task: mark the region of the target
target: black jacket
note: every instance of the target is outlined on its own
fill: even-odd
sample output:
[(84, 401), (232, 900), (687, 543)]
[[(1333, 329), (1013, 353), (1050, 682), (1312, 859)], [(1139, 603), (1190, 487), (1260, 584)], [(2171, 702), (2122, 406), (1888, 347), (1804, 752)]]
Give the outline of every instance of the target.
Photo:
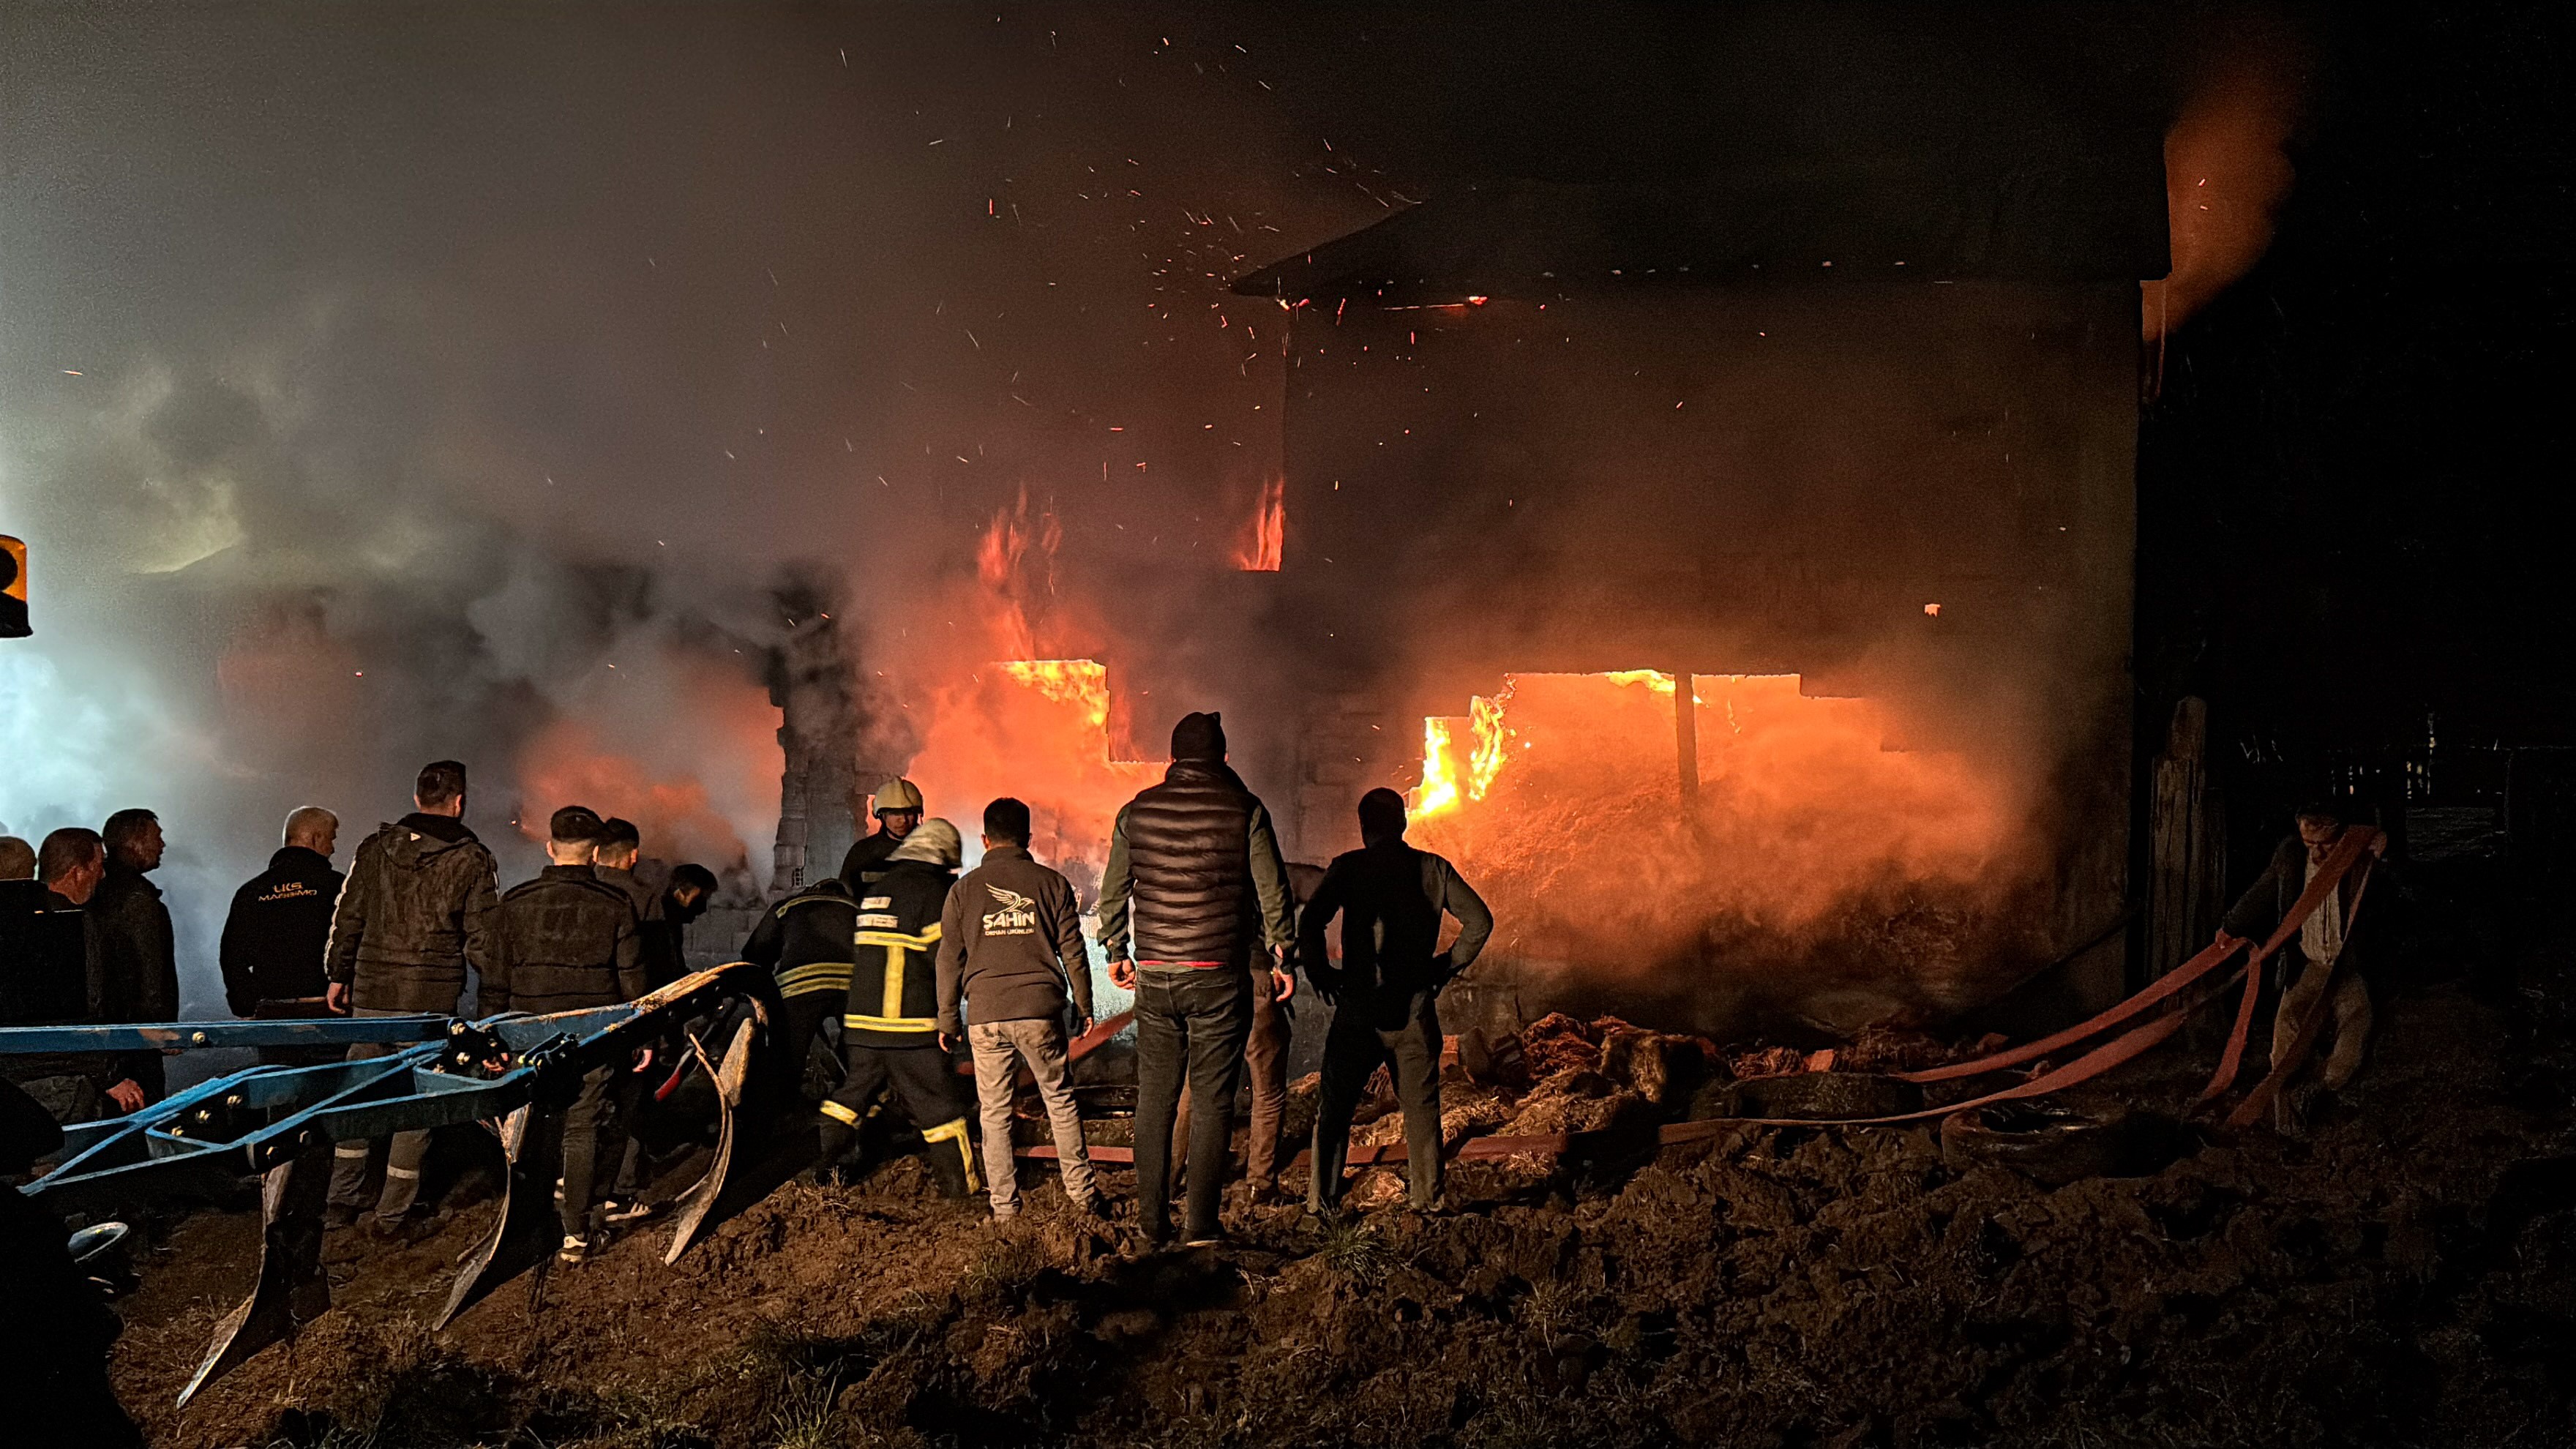
[(845, 855), (839, 875), (840, 881), (855, 899), (870, 884), (885, 872), (887, 859), (902, 842), (879, 829), (858, 839)]
[(858, 906), (838, 878), (827, 877), (808, 889), (781, 900), (761, 918), (742, 948), (742, 958), (772, 969), (783, 997), (846, 993), (850, 984), (855, 950)]
[(959, 1032), (961, 994), (974, 1022), (1060, 1018), (1069, 997), (1085, 1019), (1093, 1013), (1089, 960), (1080, 930), (1078, 902), (1069, 881), (1060, 873), (1037, 862), (1024, 846), (997, 846), (949, 892), (938, 951), (938, 1008), (943, 1031)]
[(854, 960), (843, 1025), (845, 1041), (880, 1047), (930, 1046), (939, 1028), (936, 959), (945, 902), (955, 878), (947, 868), (926, 861), (892, 861), (858, 901)]
[(1109, 958), (1157, 962), (1249, 964), (1258, 946), (1286, 947), (1294, 942), (1294, 929), (1284, 863), (1265, 806), (1222, 761), (1175, 760), (1162, 783), (1142, 791), (1117, 817), (1101, 888), (1098, 934)]
[(219, 959), (229, 1009), (238, 1017), (251, 1017), (261, 1001), (321, 997), (327, 986), (324, 963), (334, 910), (345, 877), (322, 854), (303, 847), (287, 846), (274, 853), (267, 870), (240, 886), (233, 898), (220, 940)]
[[(1493, 917), (1483, 901), (1444, 857), (1413, 848), (1398, 837), (1343, 854), (1331, 863), (1300, 917), (1300, 956), (1311, 979), (1341, 995), (1345, 1009), (1397, 1003), (1420, 991), (1435, 990), (1474, 962), (1492, 933)], [(1339, 969), (1326, 964), (1327, 928), (1337, 912), (1342, 919)], [(1459, 920), (1460, 933), (1446, 953), (1437, 947), (1443, 913)]]
[(455, 1012), (461, 999), (468, 966), (489, 975), (487, 928), (496, 903), (496, 868), (491, 854), (459, 819), (415, 812), (384, 826), (359, 845), (336, 907), (325, 963), (330, 981), (352, 984), (352, 1004), (358, 1008), (405, 1012)]
[(179, 998), (171, 918), (160, 891), (143, 873), (111, 860), (106, 875), (85, 908), (96, 937), (100, 990), (97, 1019), (104, 1022), (164, 1022), (178, 1020)]
[[(161, 892), (145, 875), (111, 858), (104, 879), (86, 905), (96, 985), (95, 1020), (104, 1023), (149, 1023), (177, 1021), (180, 1007), (172, 922)], [(141, 1051), (122, 1055), (119, 1071), (141, 1084), (155, 1100), (162, 1095), (164, 1063), (158, 1052)]]
[(492, 961), (483, 979), (479, 1008), (487, 1014), (510, 1010), (538, 1014), (608, 1005), (633, 999), (645, 993), (640, 926), (628, 894), (598, 878), (588, 865), (548, 865), (536, 879), (517, 885), (502, 897), (492, 922)]
[[(95, 1022), (96, 958), (85, 911), (36, 881), (0, 881), (0, 1026), (68, 1025)], [(102, 1092), (122, 1075), (118, 1060), (93, 1054), (0, 1055), (0, 1077), (18, 1083), (58, 1076), (85, 1076)]]

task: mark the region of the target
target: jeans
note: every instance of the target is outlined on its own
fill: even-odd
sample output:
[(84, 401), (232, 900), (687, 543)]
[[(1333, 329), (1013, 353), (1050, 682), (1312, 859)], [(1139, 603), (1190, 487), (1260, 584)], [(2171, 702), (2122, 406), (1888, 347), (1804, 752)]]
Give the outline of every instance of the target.
[(2270, 1057), (2276, 1069), (2287, 1056), (2301, 1023), (2323, 996), (2329, 1005), (2332, 1044), (2321, 1073), (2324, 1086), (2339, 1091), (2359, 1070), (2373, 1030), (2374, 1012), (2368, 987), (2358, 973), (2348, 968), (2338, 975), (2332, 962), (2322, 963), (2304, 962), (2299, 975), (2283, 992), (2277, 1011)]
[[(1254, 1184), (1270, 1184), (1279, 1169), (1278, 1149), (1285, 1110), (1287, 1058), (1291, 1035), (1291, 1006), (1277, 1001), (1269, 970), (1257, 964), (1252, 974), (1252, 1018), (1244, 1052), (1252, 1101), (1245, 1159), (1247, 1176)], [(1191, 1094), (1185, 1084), (1179, 1106), (1174, 1136), (1185, 1145), (1192, 1130)]]
[(1170, 1161), (1175, 1121), (1184, 1072), (1196, 1103), (1188, 1154), (1185, 1240), (1216, 1236), (1219, 1224), (1219, 1187), (1228, 1160), (1238, 1064), (1242, 1060), (1254, 1010), (1250, 974), (1239, 968), (1139, 968), (1135, 1000), (1138, 1088), (1135, 1128), (1135, 1158), (1142, 1230), (1150, 1241), (1169, 1236)]
[[(377, 1219), (387, 1221), (401, 1217), (414, 1206), (421, 1186), (421, 1170), (432, 1136), (426, 1128), (394, 1133), (387, 1153), (385, 1175), (376, 1210)], [(374, 1143), (370, 1141), (336, 1143), (328, 1203), (353, 1210), (363, 1206), (363, 1190)], [(350, 1061), (370, 1060), (396, 1054), (402, 1047), (395, 1044), (360, 1044), (349, 1047), (345, 1058)], [(397, 1016), (410, 1013), (359, 1007), (353, 1011), (357, 1018)]]
[(1404, 1120), (1412, 1206), (1425, 1210), (1438, 1205), (1442, 1184), (1442, 1141), (1439, 1082), (1442, 1036), (1433, 993), (1424, 989), (1400, 998), (1367, 1001), (1346, 993), (1339, 1005), (1325, 1041), (1314, 1135), (1309, 1207), (1329, 1211), (1341, 1197), (1350, 1125), (1362, 1092), (1380, 1063), (1390, 1063)]
[(562, 1155), (563, 1223), (567, 1233), (587, 1236), (592, 1230), (591, 1216), (599, 1195), (601, 1161), (615, 1165), (622, 1160), (625, 1142), (624, 1127), (632, 1108), (633, 1074), (622, 1063), (596, 1068), (584, 1075), (579, 1092), (564, 1113)]
[(982, 1149), (990, 1204), (996, 1217), (1014, 1216), (1020, 1206), (1011, 1119), (1019, 1061), (1026, 1060), (1046, 1111), (1066, 1195), (1076, 1202), (1097, 1201), (1097, 1190), (1076, 1104), (1067, 1078), (1066, 1043), (1062, 1022), (1054, 1019), (1021, 1019), (968, 1025), (967, 1036), (972, 1051), (982, 1128)]

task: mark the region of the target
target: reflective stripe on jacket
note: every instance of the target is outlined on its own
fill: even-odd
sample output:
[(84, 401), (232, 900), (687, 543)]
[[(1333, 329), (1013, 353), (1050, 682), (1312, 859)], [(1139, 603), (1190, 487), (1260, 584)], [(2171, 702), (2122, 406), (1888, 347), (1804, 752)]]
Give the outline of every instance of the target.
[(944, 866), (922, 861), (894, 861), (857, 903), (854, 957), (843, 1024), (845, 1039), (878, 1046), (930, 1045), (938, 1031), (936, 962), (942, 912), (954, 877)]

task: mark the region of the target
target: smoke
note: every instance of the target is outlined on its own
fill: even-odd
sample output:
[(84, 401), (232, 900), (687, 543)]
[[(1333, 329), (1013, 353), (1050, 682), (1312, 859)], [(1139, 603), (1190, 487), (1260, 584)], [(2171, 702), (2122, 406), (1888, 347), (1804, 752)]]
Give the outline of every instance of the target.
[(266, 857), (289, 808), (325, 804), (356, 833), (403, 810), (419, 763), (453, 755), (473, 771), (471, 819), (515, 879), (540, 863), (526, 833), (570, 798), (638, 820), (649, 853), (734, 868), (767, 855), (781, 763), (763, 672), (784, 631), (772, 590), (813, 566), (841, 578), (872, 731), (905, 740), (904, 711), (986, 656), (948, 647), (945, 607), (993, 511), (1025, 492), (1056, 501), (1064, 552), (1086, 577), (1152, 581), (1159, 562), (1219, 554), (1239, 523), (1228, 487), (1276, 420), (1277, 336), (1221, 290), (1235, 271), (1383, 213), (1373, 200), (1303, 174), (1320, 148), (1281, 121), (1242, 51), (1078, 9), (1007, 17), (944, 11), (698, 10), (635, 26), (607, 12), (463, 6), (408, 12), (12, 11), (5, 54), (11, 195), (0, 228), (12, 275), (0, 302), (0, 528), (30, 540), (37, 638), (0, 649), (0, 826), (27, 836), (138, 804), (163, 813), (187, 1011), (220, 1010), (211, 950), (225, 899)]
[(2152, 344), (2166, 338), (2218, 294), (2252, 269), (2272, 244), (2276, 217), (2296, 178), (2287, 147), (2297, 126), (2304, 96), (2304, 53), (2283, 30), (2231, 34), (2206, 63), (2164, 141), (2172, 270), (2164, 280), (2144, 284), (2142, 319), (2144, 340)]

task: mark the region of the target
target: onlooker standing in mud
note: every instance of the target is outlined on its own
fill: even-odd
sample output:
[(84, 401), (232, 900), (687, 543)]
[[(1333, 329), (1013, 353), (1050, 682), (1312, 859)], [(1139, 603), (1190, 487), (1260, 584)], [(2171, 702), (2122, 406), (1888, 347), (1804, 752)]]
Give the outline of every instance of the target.
[[(94, 1022), (97, 987), (96, 953), (85, 910), (106, 872), (106, 852), (98, 833), (72, 826), (48, 833), (39, 852), (37, 881), (0, 881), (0, 1025), (62, 1025)], [(0, 1057), (0, 1074), (21, 1086), (60, 1123), (94, 1121), (110, 1106), (119, 1113), (139, 1110), (146, 1102), (142, 1085), (121, 1073), (122, 1058), (93, 1054)]]
[(1117, 816), (1102, 885), (1098, 928), (1114, 984), (1136, 992), (1138, 1087), (1135, 1157), (1142, 1231), (1155, 1247), (1169, 1240), (1170, 1157), (1177, 1102), (1185, 1070), (1194, 1102), (1183, 1243), (1194, 1246), (1219, 1240), (1219, 1187), (1228, 1159), (1238, 1070), (1251, 1024), (1254, 967), (1283, 969), (1294, 938), (1285, 868), (1266, 808), (1225, 763), (1226, 739), (1216, 713), (1191, 713), (1176, 724), (1165, 780), (1139, 793)]
[(1003, 796), (986, 807), (982, 837), (985, 859), (949, 893), (941, 927), (937, 969), (940, 1030), (945, 1038), (961, 1034), (960, 996), (973, 1022), (961, 1029), (971, 1048), (979, 1101), (985, 1174), (995, 1221), (1008, 1221), (1020, 1212), (1011, 1123), (1018, 1065), (1026, 1061), (1046, 1110), (1065, 1191), (1080, 1212), (1103, 1215), (1068, 1074), (1066, 1008), (1074, 1007), (1076, 1033), (1087, 1028), (1093, 1009), (1089, 964), (1073, 887), (1062, 874), (1035, 861), (1030, 851), (1032, 813), (1023, 801)]
[[(325, 960), (329, 1009), (365, 1017), (423, 1012), (453, 1014), (459, 1009), (469, 967), (488, 975), (488, 924), (496, 903), (496, 869), (492, 856), (462, 819), (468, 799), (465, 766), (444, 759), (423, 767), (415, 783), (415, 811), (382, 826), (358, 847), (335, 908)], [(394, 1134), (374, 1220), (377, 1231), (390, 1234), (427, 1219), (416, 1203), (430, 1133), (420, 1130)], [(338, 1225), (353, 1222), (359, 1213), (372, 1143), (336, 1143), (328, 1215)], [(348, 1049), (348, 1060), (368, 1060), (393, 1053), (392, 1045), (356, 1045)]]
[[(1300, 919), (1301, 955), (1319, 990), (1335, 1002), (1335, 1016), (1326, 1036), (1313, 1144), (1309, 1211), (1329, 1215), (1340, 1203), (1350, 1124), (1365, 1084), (1381, 1063), (1391, 1064), (1404, 1119), (1412, 1207), (1425, 1212), (1439, 1207), (1443, 1175), (1438, 1069), (1443, 1041), (1435, 1005), (1438, 990), (1473, 963), (1493, 930), (1491, 911), (1444, 857), (1412, 848), (1404, 839), (1406, 821), (1402, 797), (1383, 787), (1364, 794), (1358, 808), (1364, 846), (1333, 860)], [(1342, 917), (1342, 954), (1338, 969), (1326, 963), (1327, 929), (1336, 913)], [(1459, 934), (1447, 952), (1437, 948), (1444, 913), (1459, 921)]]
[(839, 877), (854, 898), (863, 895), (884, 870), (894, 851), (923, 820), (926, 802), (920, 789), (906, 778), (889, 779), (875, 792), (870, 806), (878, 828), (853, 844), (844, 859)]
[(981, 1186), (951, 1054), (939, 1031), (936, 959), (944, 910), (962, 855), (962, 840), (952, 823), (934, 817), (909, 831), (858, 903), (855, 957), (843, 1023), (845, 1071), (841, 1085), (819, 1105), (823, 1117), (820, 1170), (829, 1172), (849, 1150), (869, 1103), (887, 1086), (925, 1140), (930, 1167), (946, 1196), (965, 1197)]
[[(101, 831), (108, 858), (106, 875), (86, 907), (96, 958), (98, 993), (95, 1019), (106, 1023), (167, 1022), (178, 1018), (179, 997), (171, 917), (159, 889), (145, 877), (160, 866), (164, 853), (163, 830), (153, 811), (137, 808), (118, 811), (107, 819)], [(125, 1054), (123, 1075), (141, 1084), (149, 1101), (166, 1095), (163, 1062), (160, 1053), (148, 1050)]]
[[(2340, 1092), (2360, 1070), (2375, 1020), (2371, 988), (2379, 963), (2380, 945), (2353, 920), (2357, 940), (2346, 940), (2347, 919), (2364, 879), (2358, 865), (2339, 880), (2336, 895), (2313, 911), (2277, 955), (2277, 978), (2283, 985), (2273, 1032), (2270, 1063), (2277, 1069), (2289, 1055), (2301, 1023), (2321, 999), (2331, 1012), (2333, 1043), (2322, 1068), (2321, 1081), (2328, 1092)], [(2264, 871), (2224, 918), (2217, 938), (2221, 944), (2263, 940), (2285, 920), (2312, 879), (2342, 841), (2347, 827), (2342, 807), (2322, 801), (2299, 810), (2295, 835), (2280, 842)], [(2294, 1120), (2287, 1092), (2275, 1096), (2275, 1125), (2286, 1130)], [(2375, 859), (2385, 848), (2384, 834), (2369, 846)]]
[[(1283, 1193), (1277, 1182), (1282, 1129), (1287, 1101), (1287, 1062), (1293, 1031), (1294, 969), (1274, 964), (1269, 970), (1252, 972), (1253, 1010), (1245, 1045), (1245, 1084), (1251, 1096), (1245, 1155), (1246, 1177), (1255, 1203), (1277, 1200)], [(1173, 1128), (1175, 1160), (1172, 1172), (1176, 1185), (1185, 1167), (1192, 1120), (1191, 1094), (1185, 1081)], [(1285, 862), (1293, 912), (1310, 899), (1325, 870), (1309, 863)]]
[[(645, 994), (641, 933), (632, 900), (625, 891), (598, 878), (591, 863), (603, 821), (593, 812), (578, 805), (561, 807), (549, 818), (548, 864), (536, 878), (513, 887), (500, 901), (491, 926), (491, 960), (484, 978), (480, 1006), (487, 1014), (509, 1011), (543, 1014), (612, 1005)], [(558, 1256), (565, 1262), (579, 1262), (596, 1240), (601, 1224), (595, 1220), (602, 1158), (613, 1164), (622, 1158), (621, 1118), (632, 1113), (631, 1064), (620, 1060), (588, 1070), (562, 1121), (562, 1213), (566, 1233)]]

